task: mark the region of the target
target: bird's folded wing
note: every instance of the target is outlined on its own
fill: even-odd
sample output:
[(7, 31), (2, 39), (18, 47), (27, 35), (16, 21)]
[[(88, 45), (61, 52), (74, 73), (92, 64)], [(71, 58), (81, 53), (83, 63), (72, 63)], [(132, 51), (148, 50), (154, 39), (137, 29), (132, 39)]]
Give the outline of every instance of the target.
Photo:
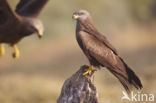
[(89, 31), (84, 31), (89, 34), (90, 34), (100, 41), (106, 46), (110, 49), (116, 54), (117, 54), (117, 51), (114, 47), (108, 40), (105, 36), (101, 34), (96, 30), (93, 31), (95, 32)]
[(22, 16), (37, 17), (42, 9), (49, 0), (20, 0), (20, 1), (17, 6), (16, 8), (16, 12), (20, 15)]
[(85, 32), (80, 32), (80, 37), (82, 41), (83, 46), (84, 46), (90, 55), (91, 56), (94, 58), (100, 63), (106, 66), (112, 64), (116, 65), (115, 64), (117, 63), (117, 57), (110, 48), (106, 47), (108, 46), (102, 43), (104, 42), (100, 41), (92, 35), (89, 34)]
[(116, 54), (117, 54), (117, 51), (114, 47), (108, 40), (104, 35), (100, 34), (97, 34), (93, 36), (97, 37), (96, 38), (102, 42), (103, 42), (104, 46), (105, 45), (110, 49)]

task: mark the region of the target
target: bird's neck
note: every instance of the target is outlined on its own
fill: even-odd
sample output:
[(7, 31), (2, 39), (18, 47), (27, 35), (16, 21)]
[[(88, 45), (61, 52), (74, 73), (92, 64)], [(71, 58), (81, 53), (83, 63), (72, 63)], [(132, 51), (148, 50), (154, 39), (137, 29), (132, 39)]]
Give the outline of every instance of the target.
[(96, 31), (96, 29), (93, 24), (91, 20), (86, 20), (83, 22), (77, 21), (77, 28), (78, 30), (76, 31), (82, 31), (91, 32)]
[(24, 22), (22, 26), (20, 27), (22, 28), (21, 31), (22, 36), (28, 36), (34, 33), (35, 31), (33, 27), (32, 29), (33, 24), (32, 26), (30, 22), (32, 22), (34, 19), (26, 17), (27, 18), (22, 17), (24, 18), (23, 21)]

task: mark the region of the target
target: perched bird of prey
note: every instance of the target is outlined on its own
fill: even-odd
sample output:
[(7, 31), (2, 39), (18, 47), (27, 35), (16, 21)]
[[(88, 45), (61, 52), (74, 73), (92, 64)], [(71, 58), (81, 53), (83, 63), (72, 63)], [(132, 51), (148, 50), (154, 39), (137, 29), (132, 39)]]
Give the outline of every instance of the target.
[(127, 91), (128, 93), (130, 90), (130, 88), (129, 88), (131, 85), (138, 89), (141, 89), (142, 87), (141, 81), (139, 79), (136, 75), (131, 69), (118, 54), (116, 50), (109, 42), (105, 36), (98, 32), (94, 25), (91, 17), (88, 11), (84, 10), (79, 10), (74, 12), (72, 18), (76, 20), (77, 21), (76, 28), (76, 38), (79, 45), (82, 50), (88, 59), (90, 63), (90, 67), (89, 68), (83, 75), (91, 74), (93, 70), (92, 67), (93, 66), (98, 68), (102, 67), (106, 67), (109, 71), (115, 75), (122, 84)]
[(0, 0), (0, 56), (3, 56), (5, 53), (4, 43), (10, 44), (10, 45), (14, 47), (14, 51), (13, 56), (14, 58), (18, 58), (19, 56), (19, 51), (16, 45), (23, 37), (28, 36), (34, 33), (37, 33), (39, 37), (41, 37), (43, 33), (44, 29), (42, 22), (37, 18), (40, 12), (45, 5), (49, 0), (20, 0), (20, 1), (17, 6), (15, 11), (12, 10), (7, 1), (8, 0)]

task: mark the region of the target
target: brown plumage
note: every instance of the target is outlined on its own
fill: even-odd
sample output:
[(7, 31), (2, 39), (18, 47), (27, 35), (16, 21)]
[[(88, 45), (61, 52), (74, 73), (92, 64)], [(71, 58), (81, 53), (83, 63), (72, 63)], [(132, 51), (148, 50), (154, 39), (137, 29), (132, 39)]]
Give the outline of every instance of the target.
[(76, 38), (80, 47), (84, 53), (87, 57), (91, 65), (92, 65), (99, 68), (102, 67), (106, 67), (109, 71), (115, 75), (122, 84), (127, 91), (129, 92), (130, 90), (130, 85), (134, 86), (137, 89), (141, 89), (142, 87), (141, 81), (139, 79), (136, 75), (123, 60), (118, 54), (116, 50), (109, 42), (104, 35), (103, 35), (97, 31), (92, 22), (92, 19), (89, 13), (85, 10), (79, 10), (73, 13), (73, 19), (75, 19), (77, 20), (76, 29)]
[(0, 0), (0, 42), (1, 46), (0, 51), (0, 56), (4, 55), (4, 47), (2, 43), (6, 43), (12, 45), (10, 46), (14, 46), (15, 51), (13, 55), (16, 58), (18, 58), (19, 54), (19, 52), (15, 44), (19, 42), (23, 37), (28, 36), (34, 33), (37, 33), (39, 37), (41, 37), (44, 30), (44, 28), (42, 22), (37, 18), (40, 12), (45, 5), (49, 0), (20, 0), (20, 1), (16, 8), (16, 11), (14, 12), (9, 5), (7, 1), (8, 0)]

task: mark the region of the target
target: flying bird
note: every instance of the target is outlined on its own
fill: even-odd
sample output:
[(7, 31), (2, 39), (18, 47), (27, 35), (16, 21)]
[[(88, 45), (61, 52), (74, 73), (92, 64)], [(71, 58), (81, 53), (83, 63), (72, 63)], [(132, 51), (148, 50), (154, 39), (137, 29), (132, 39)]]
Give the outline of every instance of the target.
[(90, 65), (87, 71), (82, 74), (85, 75), (89, 75), (91, 74), (93, 70), (92, 66), (96, 67), (94, 68), (106, 67), (121, 83), (128, 93), (129, 91), (130, 93), (130, 86), (134, 86), (136, 89), (140, 89), (142, 88), (142, 84), (140, 80), (137, 76), (132, 70), (124, 61), (118, 54), (116, 49), (112, 46), (105, 36), (103, 35), (99, 32), (97, 30), (93, 24), (93, 22), (89, 12), (85, 10), (79, 10), (74, 12), (72, 18), (76, 20), (77, 21), (76, 26), (76, 38), (79, 45), (82, 50), (88, 59), (90, 64)]
[(14, 47), (13, 57), (16, 58), (20, 57), (19, 56), (19, 50), (17, 46), (16, 45), (20, 40), (26, 36), (28, 36), (34, 33), (37, 33), (40, 38), (43, 34), (44, 28), (42, 23), (38, 18), (39, 15), (41, 11), (46, 4), (49, 0), (20, 0), (20, 2), (18, 3), (15, 11), (11, 9), (10, 5), (8, 4), (7, 0), (0, 0), (0, 56), (2, 56), (5, 54), (5, 50), (4, 43), (6, 43)]

